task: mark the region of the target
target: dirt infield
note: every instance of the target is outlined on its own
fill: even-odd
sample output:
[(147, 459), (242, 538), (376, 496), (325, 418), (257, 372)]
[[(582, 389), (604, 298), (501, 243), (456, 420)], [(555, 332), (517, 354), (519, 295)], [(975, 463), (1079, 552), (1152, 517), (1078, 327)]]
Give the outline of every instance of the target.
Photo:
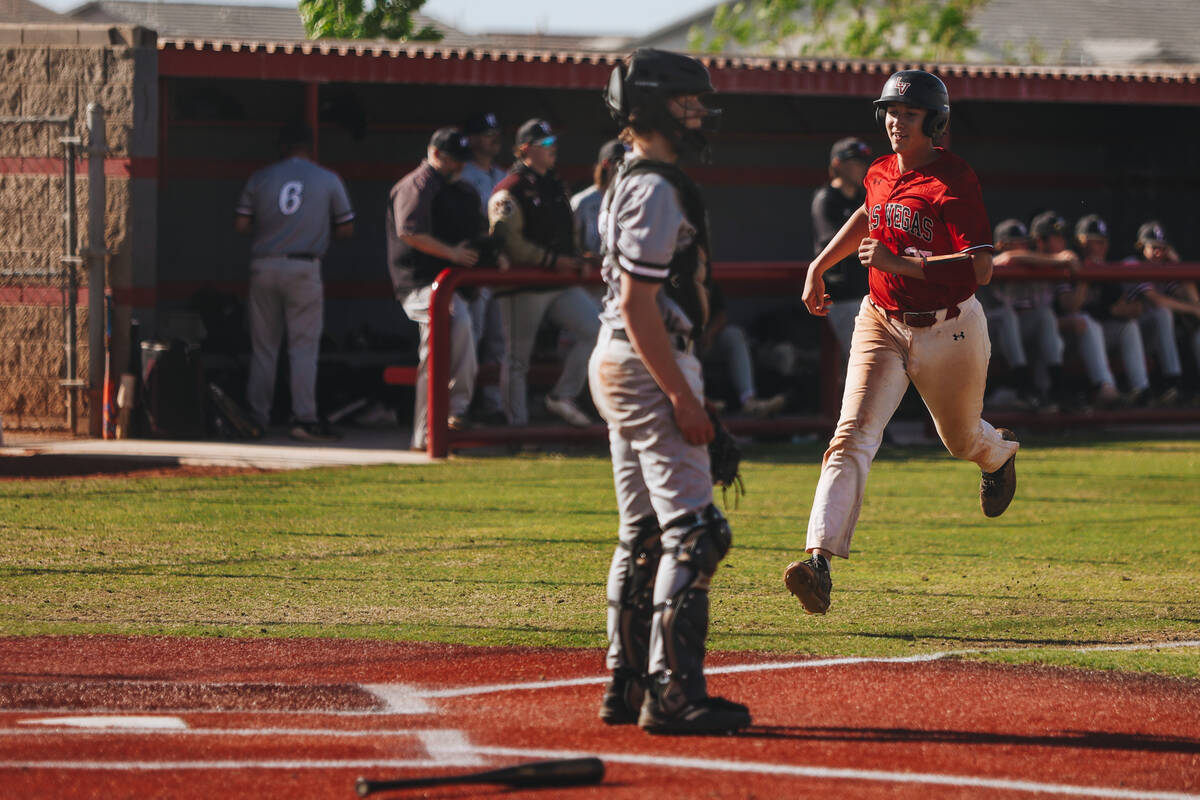
[(0, 638), (0, 794), (16, 797), (226, 797), (351, 798), (355, 776), (396, 777), (466, 771), (548, 758), (596, 755), (606, 761), (607, 775), (599, 787), (539, 790), (461, 786), (393, 793), (404, 797), (725, 798), (811, 797), (918, 798), (1061, 796), (1128, 798), (1200, 798), (1200, 681), (1028, 667), (1012, 668), (922, 657), (888, 660), (794, 658), (722, 652), (710, 655), (711, 689), (750, 704), (756, 724), (741, 735), (726, 737), (651, 737), (632, 727), (606, 728), (594, 715), (604, 673), (599, 650), (488, 648), (333, 640), (244, 640), (99, 637)]

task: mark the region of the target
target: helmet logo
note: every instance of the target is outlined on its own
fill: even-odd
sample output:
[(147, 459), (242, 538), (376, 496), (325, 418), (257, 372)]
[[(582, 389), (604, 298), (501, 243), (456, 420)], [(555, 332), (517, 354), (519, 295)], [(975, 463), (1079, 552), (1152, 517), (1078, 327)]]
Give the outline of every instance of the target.
[(904, 95), (911, 85), (911, 83), (900, 80), (897, 80), (895, 86), (898, 94)]

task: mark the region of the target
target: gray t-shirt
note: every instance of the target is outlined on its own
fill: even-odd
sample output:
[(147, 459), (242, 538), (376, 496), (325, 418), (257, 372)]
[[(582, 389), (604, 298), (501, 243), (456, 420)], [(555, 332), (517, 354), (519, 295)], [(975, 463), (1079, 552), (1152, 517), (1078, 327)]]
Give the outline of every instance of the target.
[(572, 196), (570, 201), (574, 216), (575, 232), (582, 253), (601, 254), (604, 250), (598, 222), (604, 195), (597, 186), (593, 185)]
[(496, 185), (507, 175), (507, 171), (495, 165), (485, 170), (474, 162), (469, 161), (464, 166), (459, 176), (459, 180), (465, 181), (476, 189), (480, 197), (481, 203), (481, 209), (485, 217), (487, 216), (487, 207), (488, 201)]
[[(697, 230), (685, 217), (676, 189), (667, 179), (655, 173), (641, 172), (628, 177), (621, 174), (609, 189), (599, 214), (599, 227), (605, 246), (602, 274), (607, 288), (601, 315), (602, 322), (613, 329), (624, 329), (624, 322), (619, 308), (621, 272), (627, 272), (636, 279), (662, 283), (669, 279), (669, 264), (677, 253), (691, 246)], [(683, 309), (661, 290), (657, 296), (657, 303), (668, 333), (688, 336), (693, 325)]]
[(254, 258), (300, 254), (318, 258), (324, 255), (330, 243), (331, 226), (350, 222), (355, 216), (343, 182), (335, 173), (301, 157), (290, 157), (262, 168), (250, 176), (239, 199), (236, 209), (237, 214), (254, 218), (255, 225), (251, 253)]

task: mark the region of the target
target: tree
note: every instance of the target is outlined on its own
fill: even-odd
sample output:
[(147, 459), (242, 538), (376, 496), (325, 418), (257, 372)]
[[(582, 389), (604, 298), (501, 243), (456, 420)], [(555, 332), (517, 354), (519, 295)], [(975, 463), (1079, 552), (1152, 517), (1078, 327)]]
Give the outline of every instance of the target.
[(443, 34), (428, 25), (414, 32), (412, 15), (424, 5), (425, 0), (371, 0), (371, 10), (365, 10), (365, 0), (299, 0), (299, 13), (310, 38), (370, 39), (385, 38), (394, 40), (439, 41)]
[(719, 6), (714, 13), (711, 36), (697, 26), (691, 29), (688, 46), (697, 51), (722, 52), (734, 46), (757, 53), (822, 57), (879, 59), (883, 60), (964, 61), (966, 50), (977, 42), (978, 34), (968, 26), (973, 16), (989, 0), (742, 0)]

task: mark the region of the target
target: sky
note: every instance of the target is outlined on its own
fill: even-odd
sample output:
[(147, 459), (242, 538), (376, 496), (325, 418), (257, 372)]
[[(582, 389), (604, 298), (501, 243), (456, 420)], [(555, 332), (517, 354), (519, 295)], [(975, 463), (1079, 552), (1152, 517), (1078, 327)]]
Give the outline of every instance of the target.
[[(427, 0), (421, 11), (467, 33), (510, 31), (573, 34), (645, 34), (716, 4), (716, 0), (559, 0)], [(39, 4), (60, 13), (82, 5), (86, 0), (33, 0)], [(219, 4), (240, 5), (295, 5), (287, 0), (224, 0)], [(213, 0), (194, 0), (198, 2), (213, 2)]]

